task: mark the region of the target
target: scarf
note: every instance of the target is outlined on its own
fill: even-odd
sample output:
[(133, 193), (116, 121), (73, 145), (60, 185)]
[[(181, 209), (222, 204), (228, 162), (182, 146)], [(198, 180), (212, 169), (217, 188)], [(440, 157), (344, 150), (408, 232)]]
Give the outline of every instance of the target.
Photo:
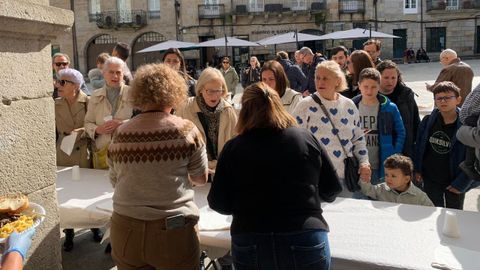
[(116, 112), (118, 108), (118, 103), (119, 105), (118, 99), (120, 94), (121, 86), (119, 87), (110, 87), (106, 85), (105, 84), (106, 92), (106, 96), (112, 108), (112, 117), (115, 116)]
[(216, 107), (210, 107), (206, 104), (204, 99), (202, 95), (200, 95), (195, 98), (198, 105), (201, 111), (199, 114), (202, 114), (205, 121), (202, 120), (200, 115), (199, 116), (207, 138), (207, 150), (208, 160), (216, 160), (218, 153), (218, 139), (220, 120), (220, 115), (224, 108), (224, 104), (221, 100)]

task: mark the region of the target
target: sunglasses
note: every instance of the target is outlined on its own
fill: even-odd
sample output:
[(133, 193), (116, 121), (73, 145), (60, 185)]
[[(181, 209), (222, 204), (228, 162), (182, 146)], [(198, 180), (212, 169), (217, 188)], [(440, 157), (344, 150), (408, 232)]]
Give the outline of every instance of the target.
[(67, 62), (58, 62), (54, 64), (58, 67), (62, 66), (66, 66), (70, 64)]
[(437, 97), (433, 98), (436, 100), (434, 101), (441, 102), (447, 102), (458, 97), (454, 96), (445, 96), (443, 97)]
[(228, 61), (224, 61), (221, 63), (228, 64), (230, 63)]
[(57, 83), (61, 86), (65, 86), (65, 85), (67, 82), (72, 84), (76, 84), (72, 81), (68, 80), (58, 80)]

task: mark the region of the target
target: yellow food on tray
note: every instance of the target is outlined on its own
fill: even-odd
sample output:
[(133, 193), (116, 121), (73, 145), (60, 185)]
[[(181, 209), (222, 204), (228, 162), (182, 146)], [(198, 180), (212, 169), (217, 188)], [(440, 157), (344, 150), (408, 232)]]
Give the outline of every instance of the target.
[(11, 194), (9, 195), (0, 196), (0, 238), (5, 238), (9, 236), (13, 231), (21, 232), (33, 226), (35, 214), (31, 215), (26, 215), (21, 213), (29, 207), (29, 201), (27, 196), (22, 194)]
[(0, 228), (0, 238), (5, 238), (9, 236), (13, 231), (22, 232), (27, 229), (31, 227), (33, 224), (33, 217), (28, 216), (24, 215), (21, 215), (18, 220), (5, 224), (4, 226)]

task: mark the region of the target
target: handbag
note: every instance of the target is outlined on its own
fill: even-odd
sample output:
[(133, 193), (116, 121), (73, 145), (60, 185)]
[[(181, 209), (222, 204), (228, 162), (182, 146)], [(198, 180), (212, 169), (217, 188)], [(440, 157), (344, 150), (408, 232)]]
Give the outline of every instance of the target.
[[(359, 163), (357, 159), (354, 155), (350, 157), (345, 149), (337, 132), (336, 136), (341, 146), (346, 157), (344, 160), (344, 181), (347, 188), (350, 192), (354, 192), (360, 190), (360, 187), (358, 183), (360, 176), (358, 172), (359, 170)], [(321, 101), (319, 97), (313, 94), (311, 96), (315, 102), (319, 104), (323, 112), (328, 119), (334, 129), (336, 129), (335, 125), (331, 119), (330, 115)]]
[(109, 144), (108, 144), (103, 147), (94, 151), (93, 152), (93, 168), (96, 169), (107, 169), (109, 168), (107, 160), (108, 156), (108, 150)]

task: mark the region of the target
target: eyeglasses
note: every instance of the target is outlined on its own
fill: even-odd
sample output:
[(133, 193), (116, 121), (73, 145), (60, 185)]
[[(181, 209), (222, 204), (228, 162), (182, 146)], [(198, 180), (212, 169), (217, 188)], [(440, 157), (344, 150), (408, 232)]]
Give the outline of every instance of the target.
[(442, 102), (447, 102), (458, 97), (454, 96), (445, 96), (443, 97), (437, 97), (433, 98), (435, 99), (435, 101), (439, 102), (444, 101)]
[(72, 84), (76, 84), (72, 81), (68, 80), (57, 80), (57, 83), (61, 86), (65, 86), (65, 85), (67, 82)]
[(63, 66), (67, 66), (70, 64), (67, 62), (57, 62), (54, 64), (58, 67)]
[(206, 89), (205, 91), (207, 95), (212, 96), (217, 96), (222, 94), (223, 92), (223, 90), (219, 89)]

